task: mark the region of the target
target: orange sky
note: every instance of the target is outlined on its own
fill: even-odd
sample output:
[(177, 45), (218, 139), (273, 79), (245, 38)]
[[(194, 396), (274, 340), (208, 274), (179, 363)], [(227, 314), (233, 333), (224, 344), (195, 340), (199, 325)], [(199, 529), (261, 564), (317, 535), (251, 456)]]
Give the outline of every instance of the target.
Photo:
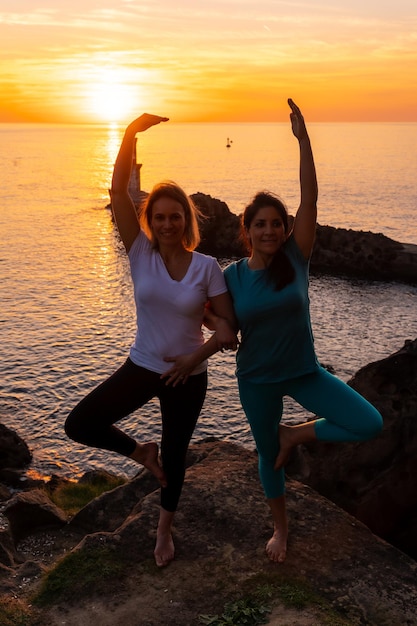
[(415, 0), (346, 0), (342, 1), (240, 0), (82, 0), (2, 0), (0, 10), (0, 122), (125, 122), (145, 111), (166, 115), (173, 121), (287, 121), (286, 97), (293, 97), (313, 121), (417, 121), (417, 5)]

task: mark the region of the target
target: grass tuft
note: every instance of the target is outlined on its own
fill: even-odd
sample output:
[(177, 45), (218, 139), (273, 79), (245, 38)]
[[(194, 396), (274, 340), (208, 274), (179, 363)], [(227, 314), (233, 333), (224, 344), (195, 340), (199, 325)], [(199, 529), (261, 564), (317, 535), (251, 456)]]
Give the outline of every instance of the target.
[(226, 604), (222, 615), (199, 615), (200, 622), (206, 626), (255, 626), (268, 622), (268, 615), (276, 603), (281, 603), (284, 607), (301, 611), (310, 608), (318, 611), (322, 626), (352, 626), (351, 622), (345, 619), (335, 612), (326, 600), (321, 597), (303, 580), (290, 580), (277, 573), (261, 573), (247, 579), (242, 586), (243, 596), (234, 602)]
[(41, 583), (39, 590), (33, 598), (33, 604), (40, 606), (50, 605), (58, 601), (70, 601), (80, 597), (90, 596), (108, 589), (109, 581), (119, 579), (126, 564), (118, 557), (116, 552), (106, 548), (76, 550), (65, 557), (57, 563), (55, 567), (46, 574)]
[(0, 622), (1, 626), (29, 626), (31, 617), (27, 609), (22, 607), (19, 602), (8, 598), (0, 598)]
[(226, 604), (222, 615), (217, 615), (213, 616), (207, 615), (201, 615), (199, 619), (201, 623), (207, 626), (256, 626), (260, 624), (265, 624), (268, 620), (267, 616), (271, 611), (270, 607), (259, 604), (255, 598), (244, 598), (234, 602)]
[(109, 491), (126, 482), (125, 478), (107, 475), (103, 476), (99, 476), (93, 481), (75, 483), (69, 482), (58, 487), (48, 495), (57, 506), (70, 515), (74, 515), (91, 501), (107, 491)]

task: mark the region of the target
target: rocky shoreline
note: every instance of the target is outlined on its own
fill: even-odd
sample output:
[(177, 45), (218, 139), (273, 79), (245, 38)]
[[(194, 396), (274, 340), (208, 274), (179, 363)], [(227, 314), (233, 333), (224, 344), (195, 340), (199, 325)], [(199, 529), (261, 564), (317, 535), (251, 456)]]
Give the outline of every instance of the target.
[[(271, 530), (268, 510), (258, 481), (256, 453), (227, 442), (208, 440), (191, 446), (185, 485), (175, 529), (177, 559), (166, 570), (157, 572), (152, 560), (153, 532), (157, 520), (159, 488), (154, 477), (144, 470), (134, 479), (93, 500), (71, 518), (53, 504), (43, 482), (27, 480), (25, 474), (31, 459), (30, 449), (18, 435), (1, 425), (0, 429), (0, 496), (7, 527), (0, 531), (0, 599), (13, 597), (29, 603), (28, 595), (38, 584), (47, 569), (53, 568), (66, 553), (107, 550), (124, 559), (126, 579), (111, 582), (107, 597), (93, 597), (96, 614), (91, 609), (91, 590), (81, 582), (77, 597), (32, 615), (34, 626), (65, 623), (69, 626), (118, 624), (191, 626), (198, 623), (198, 613), (213, 613), (238, 591), (243, 582), (262, 575), (307, 581), (346, 622), (327, 622), (314, 613), (277, 617), (283, 606), (276, 604), (268, 624), (320, 625), (324, 623), (378, 626), (417, 625), (417, 494), (414, 483), (417, 472), (417, 339), (407, 341), (399, 351), (358, 371), (349, 383), (378, 407), (384, 417), (384, 432), (374, 441), (355, 444), (317, 444), (299, 447), (288, 465), (288, 497), (291, 537), (287, 561), (280, 567), (267, 562), (263, 546)], [(52, 476), (48, 490), (62, 480)]]
[[(311, 273), (316, 274), (325, 274), (355, 277), (370, 280), (398, 281), (417, 285), (417, 245), (399, 243), (381, 234), (333, 227), (319, 224), (317, 227), (315, 244), (311, 260)], [(246, 255), (246, 250), (240, 239), (240, 218), (231, 212), (225, 203), (206, 194), (198, 193), (191, 196), (204, 215), (201, 225), (202, 240), (198, 250), (217, 257), (240, 258)]]
[[(351, 277), (369, 280), (403, 282), (409, 284), (417, 285), (417, 244), (401, 243), (391, 239), (380, 233), (340, 228), (318, 224), (316, 234), (316, 239), (311, 260), (310, 269), (312, 274), (320, 274)], [(199, 251), (219, 258), (240, 258), (248, 254), (240, 236), (240, 217), (230, 211), (226, 203), (207, 194), (199, 192), (191, 195), (193, 200), (202, 213), (202, 218), (200, 222), (201, 240)], [(130, 192), (138, 208), (148, 193), (142, 191), (136, 192), (134, 183)]]

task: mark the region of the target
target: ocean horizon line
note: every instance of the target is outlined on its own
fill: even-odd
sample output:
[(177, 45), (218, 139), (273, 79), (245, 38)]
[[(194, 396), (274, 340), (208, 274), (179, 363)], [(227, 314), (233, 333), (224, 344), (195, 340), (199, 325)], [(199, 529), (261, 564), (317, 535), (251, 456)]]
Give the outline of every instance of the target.
[[(71, 122), (59, 121), (55, 122), (39, 121), (0, 121), (0, 128), (5, 127), (38, 127), (42, 126), (55, 127), (65, 127), (108, 128), (124, 129), (134, 117), (124, 122)], [(193, 125), (230, 126), (253, 126), (260, 125), (265, 126), (269, 125), (284, 126), (288, 126), (288, 121), (186, 121), (177, 121), (170, 119), (169, 121), (170, 125), (185, 125), (189, 126)], [(355, 120), (347, 121), (309, 121), (309, 126), (326, 126), (330, 125), (335, 126), (369, 125), (376, 126), (412, 126), (417, 125), (417, 121), (407, 121), (397, 120), (378, 121), (367, 120), (361, 121)]]

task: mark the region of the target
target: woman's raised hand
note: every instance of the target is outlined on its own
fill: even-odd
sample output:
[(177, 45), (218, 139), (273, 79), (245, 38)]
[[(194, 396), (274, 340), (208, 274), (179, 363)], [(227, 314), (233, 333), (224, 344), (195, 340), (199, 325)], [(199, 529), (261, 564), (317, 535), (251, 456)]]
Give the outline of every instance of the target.
[(160, 123), (165, 122), (169, 120), (169, 118), (151, 114), (145, 113), (139, 117), (129, 124), (129, 128), (135, 132), (135, 133), (139, 132), (143, 132), (151, 127)]
[(292, 128), (293, 133), (296, 138), (300, 140), (307, 135), (307, 132), (305, 124), (304, 118), (298, 106), (294, 103), (292, 99), (288, 99), (288, 103), (291, 109), (290, 117)]

